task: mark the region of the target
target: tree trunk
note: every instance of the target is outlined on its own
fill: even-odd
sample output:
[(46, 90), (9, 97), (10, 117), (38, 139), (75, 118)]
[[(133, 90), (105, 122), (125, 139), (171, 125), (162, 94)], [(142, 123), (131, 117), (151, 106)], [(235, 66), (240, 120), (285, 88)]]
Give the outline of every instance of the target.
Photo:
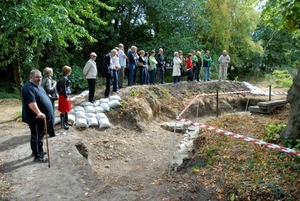
[(15, 62), (13, 62), (14, 76), (14, 77), (18, 91), (19, 91), (20, 98), (21, 98), (21, 94), (22, 84), (21, 85), (22, 81), (21, 79), (20, 72), (19, 63)]
[(289, 119), (286, 127), (280, 135), (281, 139), (291, 139), (294, 143), (296, 139), (300, 139), (300, 68), (299, 68), (296, 76), (293, 80), (293, 83), (291, 87), (288, 91), (287, 100), (290, 104)]

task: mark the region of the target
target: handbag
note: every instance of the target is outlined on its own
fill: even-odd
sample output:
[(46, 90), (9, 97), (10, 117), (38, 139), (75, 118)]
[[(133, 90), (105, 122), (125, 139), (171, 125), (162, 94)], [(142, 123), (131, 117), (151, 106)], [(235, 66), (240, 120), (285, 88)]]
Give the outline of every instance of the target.
[(48, 94), (49, 97), (51, 101), (55, 101), (58, 100), (59, 95), (57, 91), (56, 87), (54, 87), (52, 93)]

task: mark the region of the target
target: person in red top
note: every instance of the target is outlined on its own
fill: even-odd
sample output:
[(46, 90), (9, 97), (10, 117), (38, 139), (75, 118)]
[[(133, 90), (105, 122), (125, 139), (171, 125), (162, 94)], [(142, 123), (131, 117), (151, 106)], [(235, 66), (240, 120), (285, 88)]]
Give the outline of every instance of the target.
[(192, 59), (192, 55), (193, 54), (189, 53), (186, 61), (187, 73), (187, 81), (193, 81), (193, 66)]

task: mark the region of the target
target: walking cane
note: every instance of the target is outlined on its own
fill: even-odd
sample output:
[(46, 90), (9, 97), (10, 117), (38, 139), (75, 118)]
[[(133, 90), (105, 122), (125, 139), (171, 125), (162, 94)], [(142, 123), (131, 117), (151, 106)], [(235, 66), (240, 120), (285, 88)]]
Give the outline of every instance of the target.
[(48, 137), (47, 124), (46, 117), (44, 120), (44, 127), (46, 139), (47, 154), (48, 160), (47, 158), (48, 164), (49, 169), (50, 167), (50, 155), (49, 150)]

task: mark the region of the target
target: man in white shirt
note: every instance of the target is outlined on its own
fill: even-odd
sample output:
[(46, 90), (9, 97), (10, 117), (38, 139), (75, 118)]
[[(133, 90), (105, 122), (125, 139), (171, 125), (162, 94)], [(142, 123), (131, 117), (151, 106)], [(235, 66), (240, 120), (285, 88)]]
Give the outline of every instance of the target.
[(123, 87), (124, 77), (124, 70), (126, 66), (126, 61), (127, 57), (124, 52), (124, 46), (121, 42), (118, 46), (119, 50), (118, 54), (119, 58), (119, 62), (121, 69), (120, 67), (118, 76), (119, 77), (118, 82), (119, 88), (123, 88), (124, 86)]
[(229, 55), (228, 55), (226, 50), (223, 50), (222, 54), (219, 58), (218, 61), (220, 65), (219, 66), (219, 81), (224, 80), (228, 79), (227, 78), (227, 76), (228, 64), (230, 63), (230, 59)]
[(96, 79), (98, 75), (97, 67), (95, 62), (97, 55), (95, 52), (93, 52), (90, 54), (90, 58), (85, 65), (84, 70), (83, 68), (83, 73), (86, 78), (88, 82), (89, 94), (88, 101), (92, 103), (94, 102), (94, 98), (96, 83)]

